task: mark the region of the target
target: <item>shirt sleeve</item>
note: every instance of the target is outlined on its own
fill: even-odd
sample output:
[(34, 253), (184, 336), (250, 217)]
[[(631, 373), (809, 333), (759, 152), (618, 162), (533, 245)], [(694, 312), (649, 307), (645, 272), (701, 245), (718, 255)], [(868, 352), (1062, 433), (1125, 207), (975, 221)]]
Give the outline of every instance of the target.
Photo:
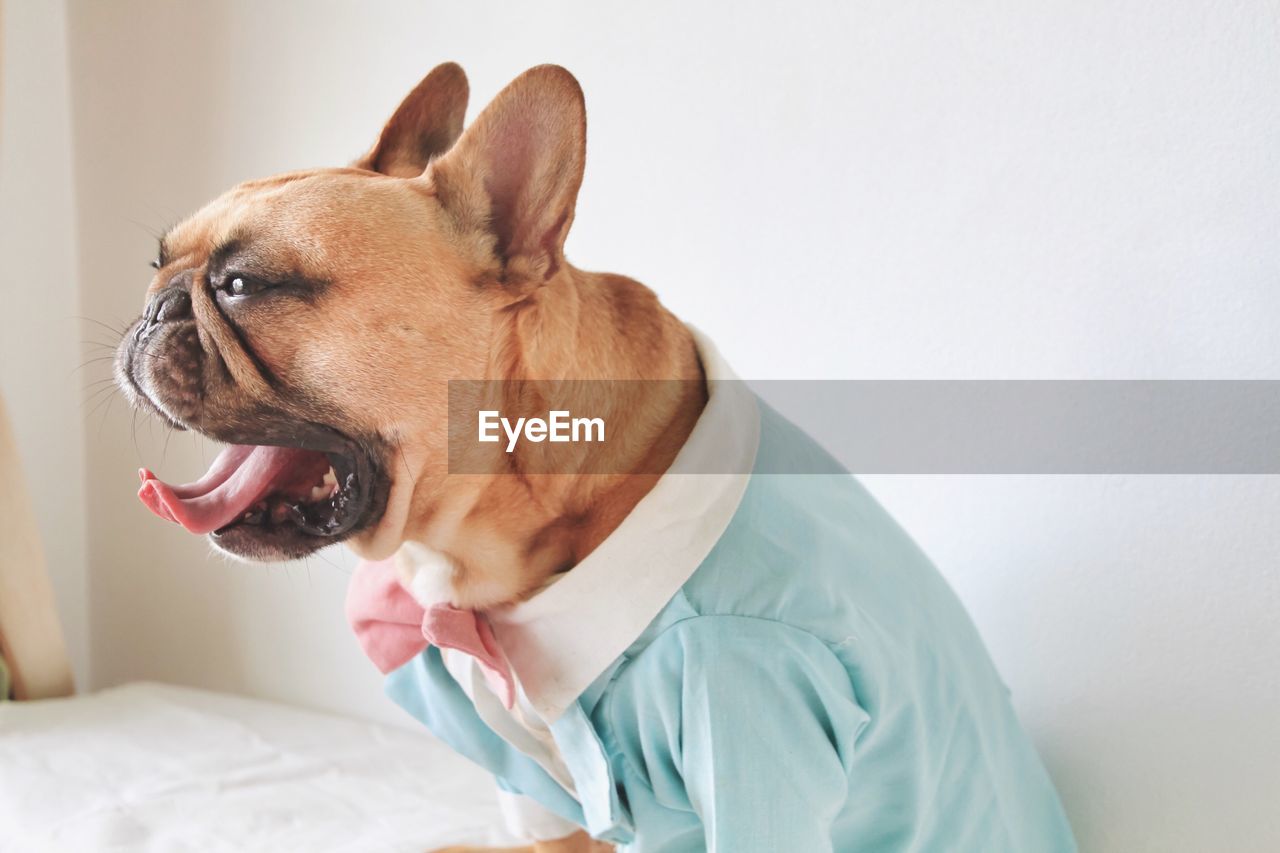
[[(687, 620), (669, 629), (633, 662), (641, 665), (631, 686), (631, 700), (640, 704), (634, 720), (639, 737), (634, 759), (643, 763), (658, 798), (670, 805), (684, 798), (702, 822), (708, 853), (828, 853), (833, 850), (832, 826), (848, 800), (851, 759), (856, 739), (869, 718), (855, 698), (847, 671), (827, 645), (811, 634), (781, 623), (749, 617), (707, 616)], [(684, 797), (670, 793), (677, 786)]]

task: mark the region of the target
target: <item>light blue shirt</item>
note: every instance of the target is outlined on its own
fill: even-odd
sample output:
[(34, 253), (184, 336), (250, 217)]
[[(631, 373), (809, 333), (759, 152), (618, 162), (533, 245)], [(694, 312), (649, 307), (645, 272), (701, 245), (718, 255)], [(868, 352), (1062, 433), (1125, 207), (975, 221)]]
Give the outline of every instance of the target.
[[(753, 440), (754, 472), (721, 492), (733, 498), (704, 556), (673, 575), (665, 563), (631, 564), (611, 583), (591, 587), (597, 621), (617, 606), (622, 624), (638, 615), (630, 599), (661, 598), (618, 654), (609, 646), (617, 637), (578, 634), (579, 654), (557, 673), (534, 633), (525, 644), (511, 625), (497, 632), (526, 688), (534, 699), (561, 695), (541, 705), (573, 784), (568, 791), (541, 765), (486, 725), (433, 646), (388, 676), (386, 692), (446, 743), (494, 773), (504, 789), (532, 798), (548, 810), (633, 853), (820, 853), (824, 851), (956, 851), (1036, 853), (1077, 849), (1057, 795), (966, 612), (929, 560), (858, 482), (850, 475), (786, 475), (764, 471), (833, 469), (835, 463), (801, 431), (762, 404)], [(673, 589), (640, 582), (629, 597), (626, 581), (647, 569), (655, 577), (679, 577)], [(695, 542), (675, 521), (647, 531), (649, 536)], [(553, 608), (541, 615), (565, 635), (584, 628)], [(715, 517), (722, 501), (690, 509), (690, 516)]]

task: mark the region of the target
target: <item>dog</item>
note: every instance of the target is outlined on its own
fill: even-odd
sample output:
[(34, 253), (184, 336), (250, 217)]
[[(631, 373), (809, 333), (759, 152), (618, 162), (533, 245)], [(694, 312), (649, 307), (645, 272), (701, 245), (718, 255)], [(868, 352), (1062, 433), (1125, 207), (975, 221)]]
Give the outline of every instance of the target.
[[(585, 166), (586, 112), (580, 84), (563, 68), (539, 65), (516, 78), (463, 130), (469, 84), (458, 65), (439, 65), (404, 99), (370, 150), (349, 167), (295, 172), (239, 185), (163, 235), (142, 314), (120, 342), (116, 378), (138, 408), (229, 445), (199, 482), (173, 487), (143, 469), (139, 496), (153, 511), (247, 560), (290, 560), (344, 540), (362, 559), (347, 610), (363, 647), (387, 675), (387, 693), (453, 747), (495, 773), (514, 824), (538, 853), (604, 850), (615, 844), (642, 851), (1074, 850), (1057, 797), (965, 612), (927, 560), (851, 476), (762, 475), (761, 464), (823, 456), (804, 434), (742, 391), (716, 351), (632, 278), (577, 270), (563, 255)], [(505, 415), (532, 416), (545, 400), (522, 383), (583, 379), (593, 390), (574, 397), (609, 429), (586, 463), (547, 444), (467, 443), (460, 467), (449, 393), (472, 379), (492, 382), (469, 398)], [(717, 472), (677, 473), (696, 452), (727, 459)]]

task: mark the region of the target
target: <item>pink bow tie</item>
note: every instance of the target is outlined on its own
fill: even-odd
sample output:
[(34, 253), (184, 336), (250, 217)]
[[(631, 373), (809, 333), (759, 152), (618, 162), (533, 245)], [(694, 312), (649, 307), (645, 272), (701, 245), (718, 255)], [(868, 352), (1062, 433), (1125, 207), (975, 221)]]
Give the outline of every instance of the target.
[(429, 644), (466, 653), (477, 661), (488, 685), (509, 710), (514, 706), (514, 680), (505, 657), (496, 642), (490, 625), (483, 615), (442, 603), (424, 609), (400, 584), (392, 559), (378, 562), (361, 561), (352, 577), (346, 600), (346, 616), (365, 653), (384, 674), (390, 673), (421, 653)]

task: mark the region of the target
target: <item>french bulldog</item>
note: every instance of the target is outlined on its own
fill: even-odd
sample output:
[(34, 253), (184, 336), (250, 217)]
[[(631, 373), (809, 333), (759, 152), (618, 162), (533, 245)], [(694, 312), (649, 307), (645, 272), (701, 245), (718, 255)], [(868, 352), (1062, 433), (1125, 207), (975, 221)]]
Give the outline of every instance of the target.
[[(175, 487), (143, 469), (139, 495), (153, 511), (247, 560), (285, 560), (343, 541), (372, 565), (393, 557), (400, 574), (356, 572), (353, 596), (386, 616), (351, 623), (388, 627), (400, 651), (361, 640), (402, 704), (446, 739), (568, 824), (522, 851), (561, 853), (610, 849), (600, 838), (648, 850), (805, 851), (858, 849), (1075, 850), (1060, 802), (964, 609), (925, 556), (852, 477), (731, 477), (720, 491), (663, 476), (687, 447), (730, 446), (733, 430), (703, 430), (723, 422), (720, 358), (634, 279), (576, 269), (563, 255), (585, 166), (585, 106), (579, 85), (564, 68), (540, 65), (519, 76), (463, 131), (468, 85), (460, 68), (448, 63), (433, 70), (400, 105), (371, 149), (350, 167), (296, 172), (238, 185), (163, 235), (142, 315), (123, 336), (115, 363), (118, 380), (137, 407), (228, 445), (200, 481)], [(641, 380), (592, 384), (591, 415), (610, 431), (574, 468), (540, 470), (549, 444), (515, 440), (469, 445), (465, 467), (451, 468), (450, 380), (487, 380), (496, 423), (547, 426), (540, 396), (523, 392), (528, 381)], [(810, 438), (761, 406), (747, 459), (827, 458)], [(501, 645), (531, 609), (546, 630), (533, 643)], [(529, 661), (541, 638), (552, 637), (565, 653)], [(548, 701), (520, 695), (511, 671)]]
[[(252, 560), (288, 560), (345, 540), (363, 559), (383, 560), (409, 539), (450, 557), (454, 603), (476, 609), (518, 599), (591, 552), (646, 493), (686, 439), (705, 402), (700, 364), (690, 333), (644, 285), (623, 276), (579, 271), (563, 257), (585, 164), (585, 107), (579, 84), (565, 69), (535, 67), (508, 85), (462, 134), (469, 85), (459, 65), (438, 66), (406, 97), (369, 151), (349, 167), (301, 171), (240, 184), (167, 232), (161, 240), (143, 313), (126, 332), (117, 352), (115, 375), (131, 401), (178, 430), (192, 429), (227, 445), (203, 478), (187, 486), (169, 486), (144, 469), (141, 496), (155, 512), (203, 535), (225, 553)], [(681, 383), (620, 383), (628, 398), (598, 401), (596, 412), (644, 411), (643, 419), (610, 418), (610, 469), (651, 473), (533, 477), (448, 474), (446, 411), (449, 379), (556, 379), (694, 379)], [(494, 446), (494, 471), (519, 470), (520, 454)], [(539, 851), (592, 850), (590, 838), (579, 837), (538, 846)], [(502, 410), (519, 413), (527, 403), (509, 399)]]

